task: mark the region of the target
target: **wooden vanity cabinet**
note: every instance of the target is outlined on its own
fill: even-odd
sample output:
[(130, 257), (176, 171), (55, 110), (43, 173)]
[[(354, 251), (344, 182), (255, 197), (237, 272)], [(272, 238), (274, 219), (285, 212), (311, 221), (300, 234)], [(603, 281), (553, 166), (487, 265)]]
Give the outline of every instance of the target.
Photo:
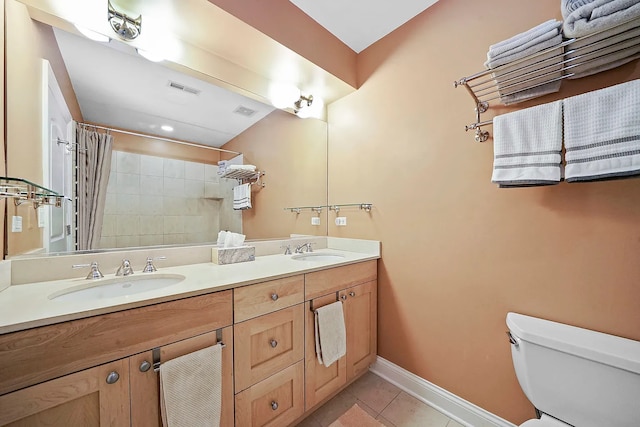
[[(305, 285), (306, 295), (314, 298), (306, 303), (305, 318), (305, 369), (305, 411), (310, 410), (331, 396), (345, 385), (362, 374), (375, 360), (377, 352), (377, 264), (375, 260), (311, 273), (305, 276)], [(342, 301), (347, 339), (346, 355), (327, 368), (318, 362), (315, 351), (314, 310), (336, 301)]]

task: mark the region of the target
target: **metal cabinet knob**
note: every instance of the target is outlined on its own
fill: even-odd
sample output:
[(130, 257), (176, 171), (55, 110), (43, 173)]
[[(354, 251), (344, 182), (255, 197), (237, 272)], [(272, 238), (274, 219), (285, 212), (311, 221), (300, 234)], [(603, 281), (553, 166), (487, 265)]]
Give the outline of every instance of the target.
[(276, 401), (272, 401), (271, 403), (271, 407), (274, 411), (278, 409), (278, 403)]
[(340, 298), (341, 300), (345, 301), (347, 298), (347, 296), (345, 295), (341, 295)]
[(271, 298), (273, 301), (277, 301), (279, 297), (277, 293), (273, 293), (271, 296)]
[(151, 364), (147, 361), (145, 359), (140, 365), (139, 370), (142, 372), (146, 372), (151, 368)]
[(119, 374), (115, 371), (111, 371), (107, 376), (106, 380), (107, 384), (112, 384), (116, 383), (119, 379)]
[(350, 291), (352, 292), (349, 292), (349, 296), (354, 297), (356, 296), (354, 295), (356, 295), (354, 291)]
[(278, 344), (278, 342), (277, 341), (272, 339), (270, 342), (270, 344), (272, 348), (276, 348)]

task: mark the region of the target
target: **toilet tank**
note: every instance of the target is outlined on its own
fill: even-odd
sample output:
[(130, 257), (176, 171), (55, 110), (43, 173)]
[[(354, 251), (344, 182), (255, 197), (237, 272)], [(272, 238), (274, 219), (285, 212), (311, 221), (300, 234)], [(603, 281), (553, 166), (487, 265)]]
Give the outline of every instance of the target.
[(511, 348), (514, 367), (519, 382), (526, 396), (537, 409), (566, 423), (578, 427), (640, 427), (640, 342), (515, 313), (507, 313), (507, 323), (511, 336)]

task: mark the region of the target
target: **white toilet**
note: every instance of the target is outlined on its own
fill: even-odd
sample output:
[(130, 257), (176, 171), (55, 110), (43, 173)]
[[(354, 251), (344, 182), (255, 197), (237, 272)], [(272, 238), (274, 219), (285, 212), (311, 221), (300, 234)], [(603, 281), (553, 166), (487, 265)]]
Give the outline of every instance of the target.
[(542, 414), (541, 418), (527, 421), (519, 427), (640, 427), (640, 342), (514, 313), (508, 313), (506, 322), (509, 329), (513, 362), (519, 383), (526, 396)]

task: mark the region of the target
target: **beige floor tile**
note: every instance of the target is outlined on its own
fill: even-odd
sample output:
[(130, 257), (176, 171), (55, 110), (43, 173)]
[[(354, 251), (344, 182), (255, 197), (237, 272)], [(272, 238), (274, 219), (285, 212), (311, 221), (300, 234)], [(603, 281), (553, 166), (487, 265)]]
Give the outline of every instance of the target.
[(314, 418), (312, 414), (296, 425), (296, 427), (321, 427), (321, 424)]
[(456, 421), (452, 420), (450, 420), (446, 427), (464, 427), (464, 426)]
[(380, 415), (376, 419), (385, 426), (388, 427), (396, 427), (395, 425), (385, 418)]
[(352, 394), (344, 390), (319, 408), (311, 416), (317, 421), (318, 421), (321, 427), (326, 427), (338, 418), (356, 403), (357, 401), (356, 397)]
[(397, 427), (446, 427), (450, 419), (441, 413), (402, 391), (384, 410), (381, 415), (392, 423)]
[(398, 396), (401, 390), (397, 387), (372, 373), (368, 372), (348, 387), (347, 390), (360, 400), (378, 413), (382, 412), (391, 402), (394, 398)]

